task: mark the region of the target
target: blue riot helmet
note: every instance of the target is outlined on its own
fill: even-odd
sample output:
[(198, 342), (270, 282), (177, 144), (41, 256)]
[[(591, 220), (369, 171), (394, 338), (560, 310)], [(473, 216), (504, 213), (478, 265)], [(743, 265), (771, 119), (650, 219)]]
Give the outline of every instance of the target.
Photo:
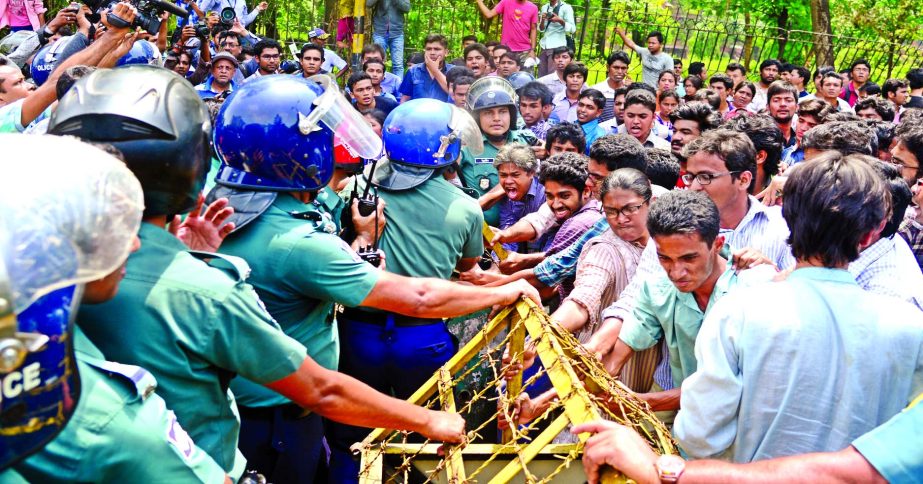
[(31, 64), (31, 76), (34, 83), (39, 86), (45, 83), (50, 76), (56, 64), (57, 57), (52, 50), (55, 44), (48, 44), (40, 49), (33, 57)]
[(298, 76), (275, 75), (262, 77), (248, 82), (233, 92), (222, 105), (215, 122), (215, 149), (223, 165), (216, 178), (218, 184), (228, 187), (262, 191), (314, 191), (323, 188), (334, 174), (334, 133), (356, 154), (364, 158), (377, 158), (383, 149), (381, 140), (326, 75), (314, 76), (308, 79)]
[[(83, 284), (103, 278), (119, 269), (126, 260), (141, 223), (143, 196), (139, 182), (121, 161), (98, 149), (74, 139), (51, 136), (26, 136), (5, 134), (0, 137), (6, 156), (0, 161), (4, 174), (0, 179), (0, 374), (2, 397), (0, 401), (0, 470), (38, 450), (59, 433), (75, 409), (80, 395), (80, 386), (72, 345), (72, 324), (82, 293)], [(38, 152), (45, 154), (29, 163), (17, 163)]]
[(159, 58), (159, 53), (157, 48), (150, 42), (142, 39), (135, 42), (129, 51), (118, 60), (116, 65), (119, 66), (139, 64), (144, 65), (157, 65)]
[(49, 122), (48, 134), (76, 136), (85, 140), (112, 144), (122, 153), (129, 168), (142, 183), (145, 197), (145, 216), (170, 216), (187, 212), (193, 208), (203, 188), (211, 157), (211, 121), (206, 107), (188, 81), (170, 70), (146, 65), (134, 65), (115, 69), (98, 70), (80, 80), (63, 96)]
[(510, 110), (511, 127), (515, 122), (518, 112), (518, 97), (512, 84), (504, 78), (494, 76), (480, 78), (470, 85), (467, 95), (467, 101), (466, 106), (477, 121), (480, 110), (498, 107), (506, 107)]
[(518, 91), (522, 87), (528, 83), (534, 81), (534, 79), (531, 75), (526, 72), (522, 71), (518, 71), (511, 74), (507, 79), (515, 90)]
[(474, 153), (483, 152), (483, 140), (478, 127), (471, 115), (453, 105), (433, 99), (415, 99), (401, 104), (388, 115), (382, 128), (382, 133), (386, 157), (380, 161), (372, 178), (373, 184), (391, 190), (405, 190), (417, 186), (432, 176), (435, 170), (453, 164), (460, 155), (462, 147), (466, 146)]

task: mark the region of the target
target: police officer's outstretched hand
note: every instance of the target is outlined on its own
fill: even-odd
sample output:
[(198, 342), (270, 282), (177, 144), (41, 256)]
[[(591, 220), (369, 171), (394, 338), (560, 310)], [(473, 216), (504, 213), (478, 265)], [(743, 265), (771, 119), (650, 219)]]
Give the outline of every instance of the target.
[(170, 224), (169, 231), (192, 250), (211, 252), (216, 252), (227, 235), (233, 231), (234, 223), (226, 223), (229, 217), (234, 214), (234, 209), (228, 206), (228, 198), (220, 198), (209, 204), (203, 214), (204, 195), (200, 194), (194, 208), (183, 221), (178, 214)]
[(424, 436), (431, 440), (455, 444), (464, 442), (465, 437), (465, 422), (461, 415), (455, 413), (451, 413), (439, 411), (431, 411), (427, 427), (420, 431)]

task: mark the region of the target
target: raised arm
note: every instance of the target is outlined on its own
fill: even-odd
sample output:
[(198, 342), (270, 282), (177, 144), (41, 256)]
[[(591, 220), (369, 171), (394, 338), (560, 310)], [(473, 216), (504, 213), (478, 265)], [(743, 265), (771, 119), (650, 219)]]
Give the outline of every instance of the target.
[(489, 8), (484, 4), (483, 0), (476, 0), (477, 5), (481, 13), (485, 18), (490, 19), (498, 15), (496, 8)]
[(626, 46), (631, 49), (637, 52), (638, 51), (638, 47), (626, 33), (621, 27), (616, 27), (616, 32), (621, 38)]

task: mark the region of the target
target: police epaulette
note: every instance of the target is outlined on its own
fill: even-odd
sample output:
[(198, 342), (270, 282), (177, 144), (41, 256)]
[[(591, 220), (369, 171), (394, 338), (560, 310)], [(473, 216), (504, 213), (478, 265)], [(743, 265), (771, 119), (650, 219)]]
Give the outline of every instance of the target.
[(251, 272), (251, 268), (245, 260), (239, 257), (216, 253), (201, 251), (188, 250), (188, 253), (194, 257), (205, 262), (211, 266), (218, 268), (215, 264), (219, 262), (225, 262), (223, 269), (232, 268), (237, 275), (239, 283), (247, 280)]

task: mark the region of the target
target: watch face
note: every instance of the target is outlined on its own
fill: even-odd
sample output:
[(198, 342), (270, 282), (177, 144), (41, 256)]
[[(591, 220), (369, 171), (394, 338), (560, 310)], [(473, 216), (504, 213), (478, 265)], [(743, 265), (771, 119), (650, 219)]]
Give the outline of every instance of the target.
[(685, 460), (677, 455), (663, 455), (658, 458), (656, 465), (662, 479), (667, 478), (672, 478), (675, 480), (681, 474), (685, 467)]

